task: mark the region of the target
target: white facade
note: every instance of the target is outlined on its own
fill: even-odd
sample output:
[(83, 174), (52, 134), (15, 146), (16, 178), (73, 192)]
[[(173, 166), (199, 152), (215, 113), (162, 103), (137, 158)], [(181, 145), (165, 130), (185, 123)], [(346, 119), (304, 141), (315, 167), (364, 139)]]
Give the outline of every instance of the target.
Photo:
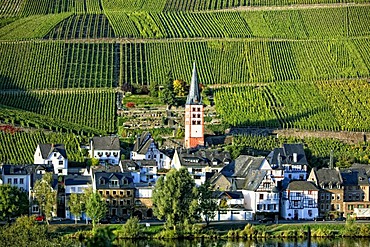
[(318, 191), (309, 191), (305, 190), (297, 191), (290, 191), (288, 190), (283, 192), (282, 206), (281, 210), (281, 214), (282, 218), (287, 219), (293, 219), (300, 220), (304, 219), (309, 220), (313, 220), (319, 215), (317, 201), (318, 203)]
[(35, 152), (34, 157), (34, 164), (44, 164), (53, 165), (54, 169), (54, 174), (63, 175), (67, 175), (68, 173), (68, 159), (55, 149), (54, 150), (53, 145), (50, 146), (52, 147), (44, 159), (41, 150), (40, 145), (38, 145)]
[(253, 213), (247, 210), (221, 210), (215, 212), (215, 217), (209, 220), (212, 221), (238, 221), (249, 220), (253, 220)]
[(26, 192), (29, 192), (30, 186), (30, 176), (29, 174), (23, 175), (24, 174), (16, 175), (4, 175), (3, 173), (3, 184), (9, 184), (18, 188)]
[[(66, 185), (65, 187), (66, 199), (65, 204), (66, 208), (65, 215), (67, 219), (75, 220), (76, 217), (69, 211), (68, 203), (68, 199), (70, 194), (80, 194), (80, 195), (84, 194), (86, 189), (91, 188), (91, 184), (85, 184), (81, 185)], [(83, 211), (79, 217), (77, 217), (78, 221), (80, 219), (86, 219), (87, 216), (86, 215)]]
[(92, 149), (91, 153), (93, 154), (91, 156), (97, 159), (99, 159), (100, 163), (102, 163), (106, 162), (113, 165), (117, 165), (119, 164), (120, 156), (120, 150), (102, 150)]
[(159, 169), (170, 169), (171, 162), (171, 158), (166, 155), (159, 150), (155, 144), (154, 141), (152, 141), (146, 153), (144, 154), (143, 154), (133, 151), (130, 152), (130, 159), (139, 161), (140, 160), (155, 160), (157, 165), (158, 170)]

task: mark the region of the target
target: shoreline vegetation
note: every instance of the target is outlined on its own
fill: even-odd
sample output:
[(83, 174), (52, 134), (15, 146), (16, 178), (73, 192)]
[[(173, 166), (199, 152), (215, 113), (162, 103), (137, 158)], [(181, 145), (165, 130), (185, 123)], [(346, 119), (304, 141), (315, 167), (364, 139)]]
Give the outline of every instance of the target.
[(331, 239), (340, 238), (370, 238), (370, 223), (360, 223), (353, 220), (349, 220), (342, 224), (335, 222), (315, 224), (317, 223), (287, 224), (254, 224), (237, 222), (234, 224), (226, 224), (223, 222), (206, 227), (204, 223), (190, 224), (178, 224), (175, 231), (173, 228), (166, 228), (165, 225), (143, 225), (135, 218), (128, 219), (125, 224), (115, 225), (99, 225), (93, 230), (92, 225), (78, 224), (80, 225), (63, 224), (47, 225), (36, 222), (33, 217), (24, 216), (17, 219), (14, 223), (0, 227), (0, 246), (37, 246), (41, 243), (45, 246), (110, 246), (117, 245), (126, 239), (137, 240), (176, 240), (215, 239), (229, 241), (251, 240), (266, 241), (270, 239), (299, 240)]

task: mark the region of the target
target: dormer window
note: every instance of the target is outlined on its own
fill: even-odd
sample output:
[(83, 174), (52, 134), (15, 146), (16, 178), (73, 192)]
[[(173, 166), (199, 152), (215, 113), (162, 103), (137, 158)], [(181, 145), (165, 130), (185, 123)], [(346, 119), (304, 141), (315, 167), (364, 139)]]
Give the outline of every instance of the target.
[(117, 152), (113, 152), (113, 156), (116, 157), (118, 156), (118, 153)]
[(123, 184), (126, 185), (128, 184), (128, 180), (127, 179), (123, 179)]
[(119, 184), (118, 180), (111, 180), (110, 183), (111, 186), (118, 187), (119, 185)]
[(101, 185), (105, 185), (105, 181), (102, 177), (99, 181), (100, 186)]
[(100, 158), (103, 154), (102, 152), (101, 152), (99, 152), (97, 153)]
[(57, 155), (57, 153), (54, 153), (54, 157), (58, 156)]
[(111, 152), (106, 152), (105, 154), (108, 158), (111, 154)]

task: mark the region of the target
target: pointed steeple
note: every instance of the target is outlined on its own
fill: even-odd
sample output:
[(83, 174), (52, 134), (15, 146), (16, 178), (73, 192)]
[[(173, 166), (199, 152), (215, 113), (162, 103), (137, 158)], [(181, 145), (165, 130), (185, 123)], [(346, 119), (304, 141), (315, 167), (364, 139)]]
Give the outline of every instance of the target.
[(201, 104), (201, 99), (199, 87), (195, 61), (193, 64), (193, 69), (191, 82), (190, 87), (189, 94), (187, 97), (187, 99), (186, 104), (190, 105), (195, 104)]

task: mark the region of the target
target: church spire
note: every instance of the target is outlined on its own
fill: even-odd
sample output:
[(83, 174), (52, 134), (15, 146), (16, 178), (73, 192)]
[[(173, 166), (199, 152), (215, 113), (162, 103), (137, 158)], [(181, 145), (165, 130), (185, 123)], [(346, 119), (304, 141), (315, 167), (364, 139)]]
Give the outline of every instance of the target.
[(199, 88), (198, 79), (196, 68), (196, 64), (194, 61), (193, 65), (193, 69), (191, 82), (190, 87), (189, 94), (187, 97), (187, 99), (186, 104), (190, 105), (195, 104), (201, 104), (201, 99), (200, 92)]

